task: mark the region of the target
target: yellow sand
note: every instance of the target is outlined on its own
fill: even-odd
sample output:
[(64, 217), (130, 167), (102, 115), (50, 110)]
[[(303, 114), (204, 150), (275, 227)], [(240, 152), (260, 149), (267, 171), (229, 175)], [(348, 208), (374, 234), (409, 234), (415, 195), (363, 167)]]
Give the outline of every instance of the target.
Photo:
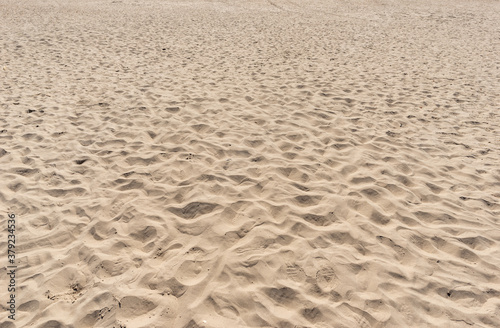
[[(239, 327), (500, 327), (500, 131), (499, 102), (500, 6), (498, 1), (282, 0), (215, 1), (127, 0), (122, 1), (0, 0), (0, 180), (2, 276), (0, 288), (1, 328), (20, 327), (234, 328)], [(7, 318), (7, 216), (16, 214), (17, 309), (15, 322)]]

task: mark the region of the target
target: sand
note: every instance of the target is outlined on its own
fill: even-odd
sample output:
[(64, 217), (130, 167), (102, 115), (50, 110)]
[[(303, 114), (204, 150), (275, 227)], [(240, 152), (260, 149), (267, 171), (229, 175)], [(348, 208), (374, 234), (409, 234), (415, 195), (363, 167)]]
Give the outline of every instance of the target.
[[(84, 1), (0, 0), (0, 168), (1, 328), (20, 327), (166, 327), (170, 328), (273, 327), (500, 327), (500, 61), (500, 6), (498, 1), (388, 1), (264, 0), (232, 1), (110, 0)], [(7, 214), (16, 214), (16, 321), (7, 318)]]

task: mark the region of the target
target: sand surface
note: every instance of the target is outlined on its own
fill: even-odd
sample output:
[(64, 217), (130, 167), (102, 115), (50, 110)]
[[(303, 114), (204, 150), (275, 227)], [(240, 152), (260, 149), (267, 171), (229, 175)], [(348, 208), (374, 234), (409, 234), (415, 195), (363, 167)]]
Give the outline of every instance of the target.
[[(309, 328), (346, 327), (500, 327), (500, 6), (498, 1), (389, 1), (263, 0), (205, 1), (135, 0), (113, 1), (0, 0), (0, 170), (1, 328), (114, 327), (220, 328), (247, 327)], [(16, 306), (16, 321), (7, 319), (7, 214), (16, 214)]]

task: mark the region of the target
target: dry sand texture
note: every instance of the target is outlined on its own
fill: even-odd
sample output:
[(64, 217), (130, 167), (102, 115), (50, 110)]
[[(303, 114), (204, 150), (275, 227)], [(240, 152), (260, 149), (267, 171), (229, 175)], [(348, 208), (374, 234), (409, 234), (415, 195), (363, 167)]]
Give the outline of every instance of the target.
[[(241, 1), (82, 1), (0, 0), (0, 177), (2, 278), (0, 327), (165, 327), (169, 328), (274, 327), (500, 327), (500, 139), (499, 94), (500, 13), (498, 1), (301, 1), (297, 0)], [(6, 320), (7, 212), (17, 215), (17, 321)]]

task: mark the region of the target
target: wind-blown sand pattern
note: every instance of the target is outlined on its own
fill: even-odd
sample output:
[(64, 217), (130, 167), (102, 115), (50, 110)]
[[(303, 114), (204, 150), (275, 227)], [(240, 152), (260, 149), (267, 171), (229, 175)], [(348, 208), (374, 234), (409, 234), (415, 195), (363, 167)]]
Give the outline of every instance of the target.
[[(178, 1), (84, 1), (0, 0), (0, 177), (2, 277), (0, 327), (130, 327), (208, 328), (237, 327), (500, 327), (500, 132), (499, 101), (500, 7), (498, 1), (328, 1), (324, 0)], [(16, 244), (17, 258), (16, 321), (7, 319), (7, 213), (17, 216)]]

